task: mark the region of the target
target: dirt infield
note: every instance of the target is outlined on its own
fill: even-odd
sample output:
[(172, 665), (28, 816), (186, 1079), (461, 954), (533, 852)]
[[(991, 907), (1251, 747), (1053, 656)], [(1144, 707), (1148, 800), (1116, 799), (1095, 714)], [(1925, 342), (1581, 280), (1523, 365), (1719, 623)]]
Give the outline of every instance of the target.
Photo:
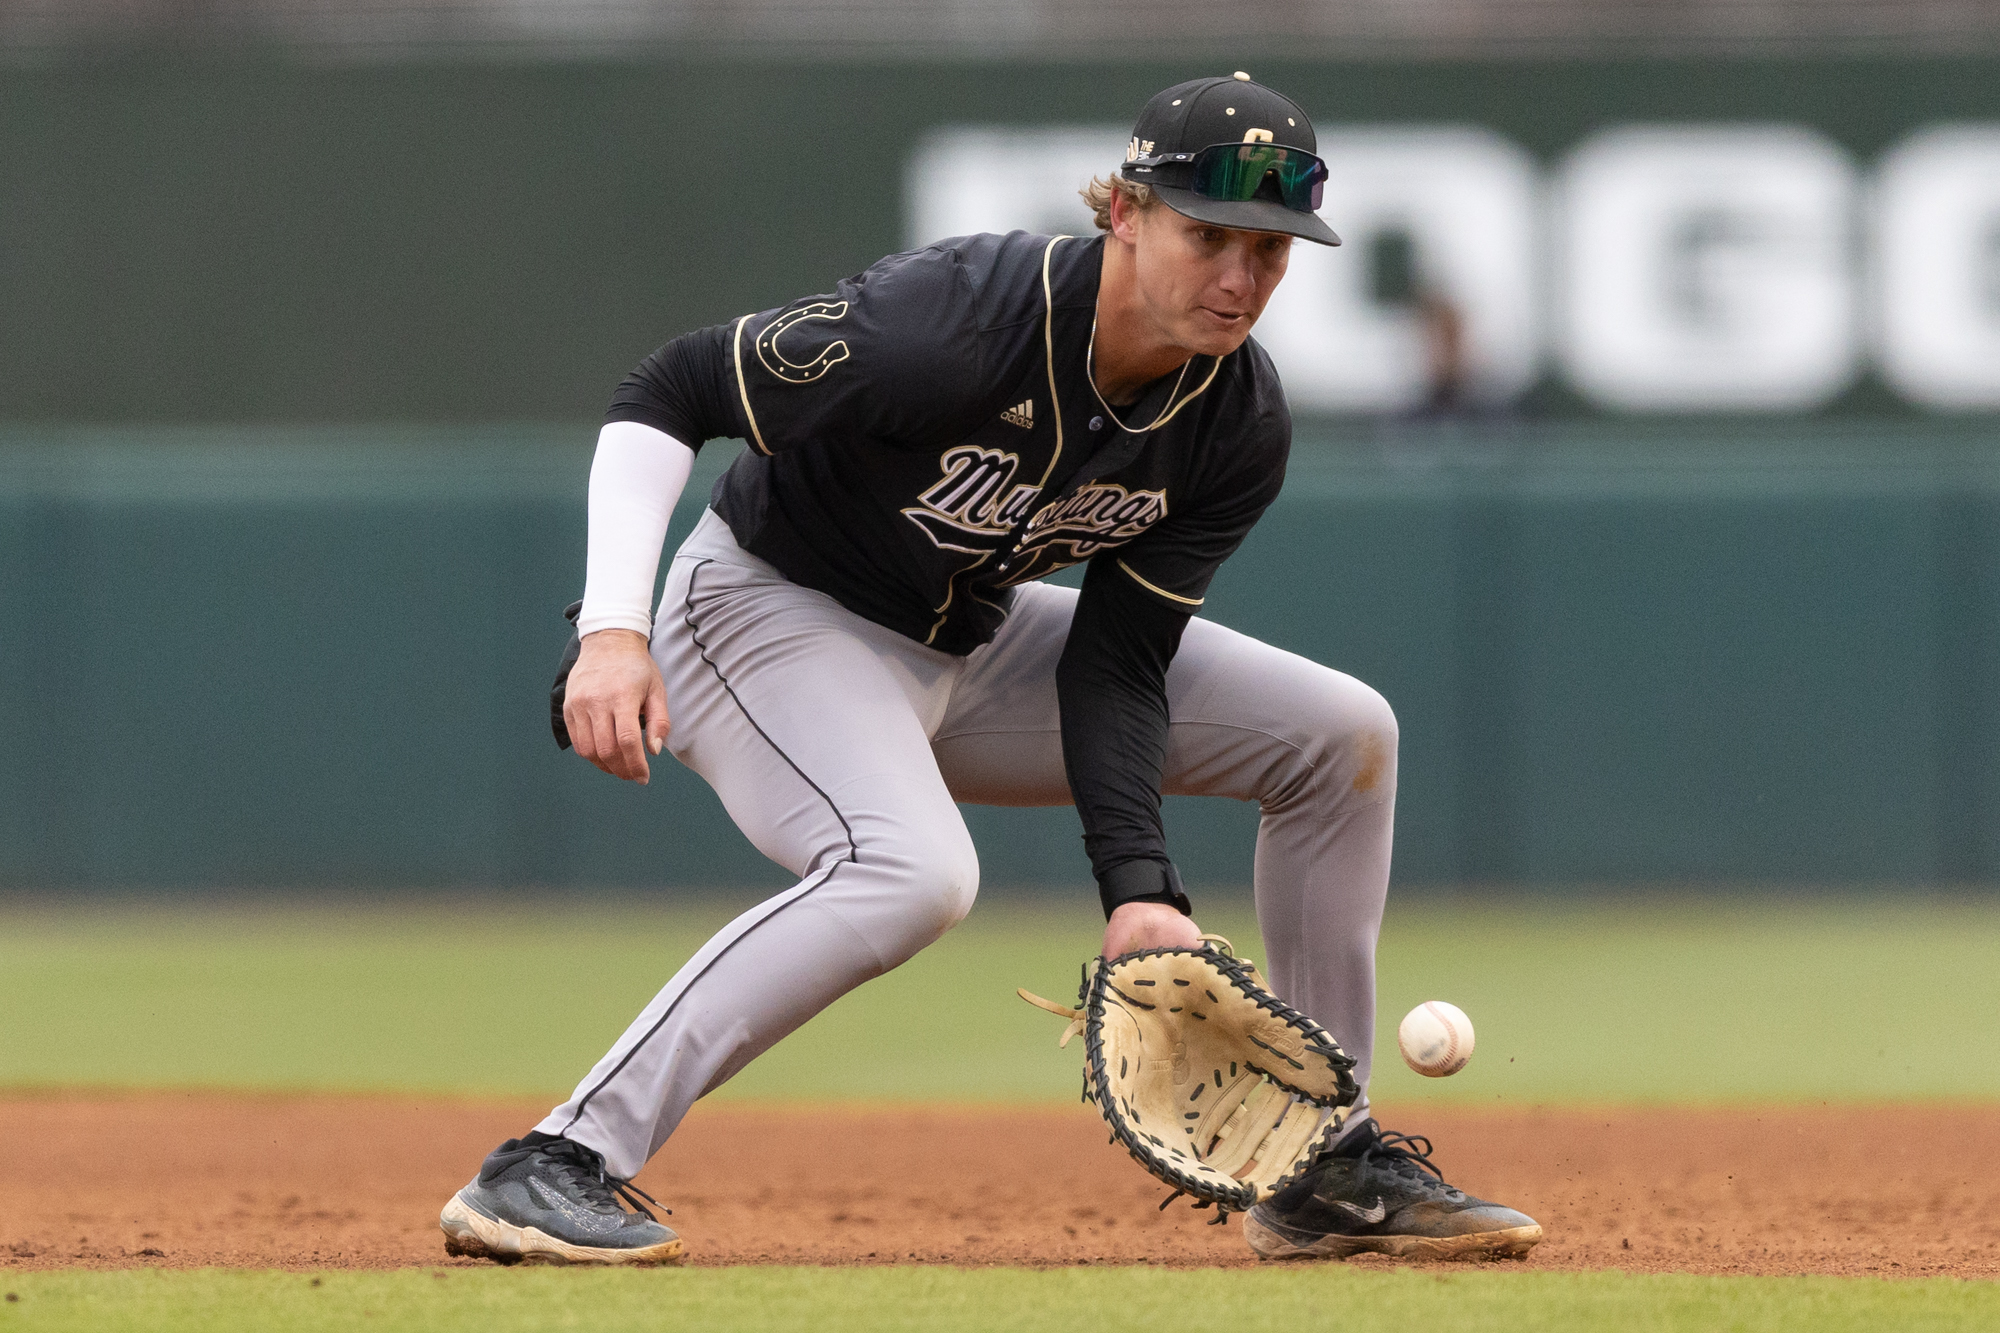
[[(1534, 1268), (1722, 1273), (2000, 1276), (2000, 1107), (1937, 1106), (1882, 1109), (1494, 1112), (1432, 1110), (1385, 1118), (1392, 1128), (1432, 1135), (1450, 1180), (1535, 1214), (1550, 1237), (1527, 1261)], [(496, 1141), (527, 1129), (545, 1108), (533, 1104), (357, 1097), (152, 1095), (0, 1097), (0, 1135), (11, 1147), (0, 1177), (0, 1269), (206, 1266), (367, 1268), (445, 1264), (436, 1211)], [(787, 1110), (724, 1104), (700, 1109), (639, 1181), (673, 1208), (694, 1263), (873, 1263), (1238, 1265), (1252, 1263), (1235, 1223), (1215, 1228), (1183, 1201), (1158, 1212), (1164, 1191), (1113, 1147), (1088, 1109), (815, 1108)]]

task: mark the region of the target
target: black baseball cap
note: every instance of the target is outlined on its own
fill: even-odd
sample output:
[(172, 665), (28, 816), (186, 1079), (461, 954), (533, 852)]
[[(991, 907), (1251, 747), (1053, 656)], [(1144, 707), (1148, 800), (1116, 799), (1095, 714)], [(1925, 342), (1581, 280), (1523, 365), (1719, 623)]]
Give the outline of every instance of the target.
[(1126, 179), (1149, 185), (1164, 203), (1182, 215), (1226, 228), (1281, 232), (1326, 245), (1340, 245), (1340, 239), (1295, 193), (1288, 204), (1274, 170), (1258, 184), (1254, 198), (1217, 199), (1191, 189), (1188, 163), (1206, 147), (1265, 144), (1293, 150), (1286, 169), (1316, 169), (1323, 180), (1324, 168), (1317, 157), (1315, 132), (1305, 112), (1296, 103), (1239, 72), (1227, 77), (1202, 78), (1176, 85), (1155, 95), (1142, 111), (1135, 126), (1122, 172)]

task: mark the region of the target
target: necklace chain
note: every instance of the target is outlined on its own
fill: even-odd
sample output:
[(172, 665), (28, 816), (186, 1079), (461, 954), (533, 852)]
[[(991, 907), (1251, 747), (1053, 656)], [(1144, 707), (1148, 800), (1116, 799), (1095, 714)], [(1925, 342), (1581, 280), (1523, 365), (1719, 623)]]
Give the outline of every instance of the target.
[(1193, 358), (1184, 363), (1165, 404), (1152, 422), (1142, 428), (1135, 428), (1125, 424), (1105, 399), (1095, 382), (1094, 371), (1094, 348), (1097, 323), (1094, 317), (1086, 355), (1086, 376), (1100, 405), (1111, 422), (1127, 433), (1145, 434), (1159, 427), (1179, 409), (1175, 403)]

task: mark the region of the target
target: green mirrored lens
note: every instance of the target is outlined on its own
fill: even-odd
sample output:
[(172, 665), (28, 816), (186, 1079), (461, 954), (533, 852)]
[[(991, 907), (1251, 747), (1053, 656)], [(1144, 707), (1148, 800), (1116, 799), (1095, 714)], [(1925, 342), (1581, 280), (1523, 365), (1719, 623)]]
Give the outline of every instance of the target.
[(1254, 197), (1268, 175), (1276, 175), (1280, 197), (1285, 206), (1300, 211), (1316, 211), (1320, 205), (1326, 173), (1324, 164), (1315, 156), (1274, 145), (1263, 144), (1213, 145), (1195, 156), (1190, 187), (1203, 196), (1221, 201), (1242, 202)]

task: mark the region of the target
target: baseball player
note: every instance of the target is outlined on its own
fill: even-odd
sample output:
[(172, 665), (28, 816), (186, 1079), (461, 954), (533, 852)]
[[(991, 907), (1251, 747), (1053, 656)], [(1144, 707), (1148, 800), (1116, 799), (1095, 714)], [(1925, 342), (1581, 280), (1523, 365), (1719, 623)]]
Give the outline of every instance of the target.
[[(847, 991), (903, 963), (966, 916), (978, 887), (978, 859), (955, 803), (1075, 806), (1107, 921), (1101, 952), (1200, 945), (1189, 897), (1165, 850), (1159, 796), (1184, 792), (1260, 803), (1254, 891), (1273, 990), (1337, 1037), (1365, 1090), (1373, 1041), (1375, 947), (1390, 865), (1398, 727), (1384, 699), (1360, 681), (1197, 617), (1210, 580), (1280, 491), (1291, 425), (1276, 371), (1249, 333), (1285, 272), (1293, 240), (1340, 243), (1316, 214), (1327, 173), (1304, 110), (1241, 73), (1175, 85), (1145, 105), (1118, 174), (1085, 190), (1099, 236), (973, 235), (891, 256), (821, 294), (674, 339), (618, 388), (590, 472), (587, 579), (562, 718), (579, 754), (612, 775), (643, 784), (663, 747), (709, 782), (746, 837), (799, 881), (727, 925), (684, 965), (575, 1089), (533, 1132), (502, 1144), (441, 1214), (452, 1253), (555, 1262), (674, 1263), (683, 1246), (628, 1183), (699, 1099)], [(1522, 1254), (1541, 1237), (1533, 1220), (1445, 1185), (1420, 1139), (1382, 1133), (1363, 1096), (1346, 1133), (1295, 1188), (1250, 1212), (1245, 1230), (1256, 1253), (1271, 1258), (1352, 1253)], [(656, 614), (650, 599), (669, 518), (702, 443), (724, 436), (748, 441), (672, 562)], [(1087, 566), (1080, 592), (1038, 581), (1077, 563)]]

